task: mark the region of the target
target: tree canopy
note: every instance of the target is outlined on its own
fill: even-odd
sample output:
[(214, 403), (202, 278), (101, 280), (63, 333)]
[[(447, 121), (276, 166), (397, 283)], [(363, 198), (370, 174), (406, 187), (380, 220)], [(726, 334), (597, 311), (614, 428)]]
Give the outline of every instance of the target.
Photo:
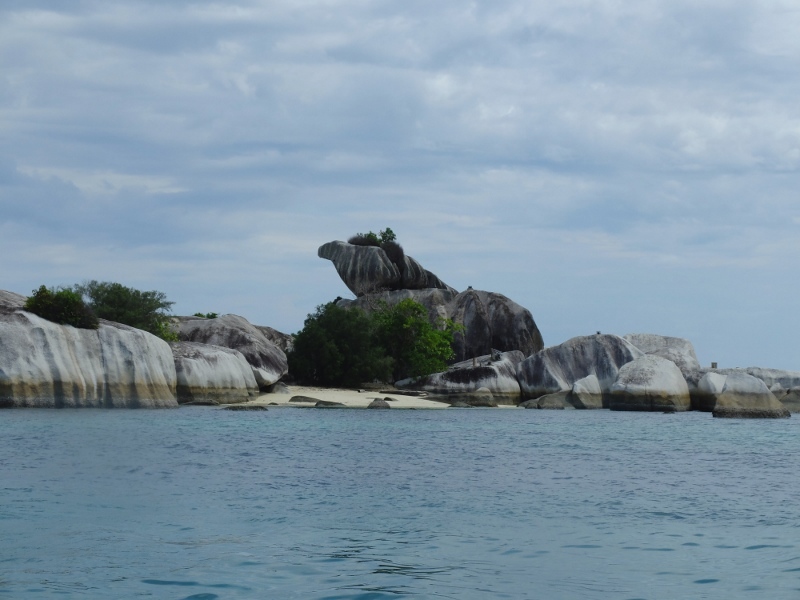
[(42, 285), (26, 300), (24, 309), (52, 322), (88, 329), (98, 329), (98, 319), (92, 310), (84, 301), (80, 294), (68, 288), (48, 288)]

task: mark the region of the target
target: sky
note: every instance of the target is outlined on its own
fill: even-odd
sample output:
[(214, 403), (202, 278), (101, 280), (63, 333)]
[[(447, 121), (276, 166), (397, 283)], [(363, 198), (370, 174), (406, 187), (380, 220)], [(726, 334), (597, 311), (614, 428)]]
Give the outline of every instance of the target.
[(316, 256), (324, 242), (391, 227), (407, 253), (459, 291), (470, 286), (503, 294), (530, 310), (548, 346), (591, 333), (652, 333), (689, 338), (705, 366), (759, 366), (800, 370), (799, 295), (800, 208), (800, 4), (781, 0), (594, 0), (531, 1), (237, 0), (231, 2), (123, 0), (1, 0), (0, 5), (0, 288), (27, 295), (41, 285), (68, 285), (93, 279), (166, 292), (176, 314), (233, 313), (292, 334), (316, 306), (349, 293), (330, 262)]

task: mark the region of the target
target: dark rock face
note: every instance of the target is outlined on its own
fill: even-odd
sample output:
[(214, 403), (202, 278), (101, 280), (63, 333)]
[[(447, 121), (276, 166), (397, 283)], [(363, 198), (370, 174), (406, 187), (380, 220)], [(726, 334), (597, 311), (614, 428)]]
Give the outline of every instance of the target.
[(178, 334), (181, 341), (187, 341), (226, 347), (240, 351), (251, 367), (258, 386), (265, 389), (277, 382), (289, 370), (285, 353), (266, 337), (263, 332), (251, 324), (245, 318), (235, 315), (225, 315), (214, 319), (186, 319), (180, 321)]
[(779, 398), (779, 400), (784, 407), (792, 413), (800, 413), (800, 388), (793, 388)]
[(390, 404), (384, 399), (379, 399), (375, 398), (367, 407), (369, 409), (387, 409), (391, 408)]
[(332, 261), (338, 273), (345, 284), (356, 296), (387, 290), (440, 288), (455, 292), (437, 277), (425, 269), (413, 258), (406, 256), (396, 265), (382, 248), (371, 246), (359, 246), (340, 241), (334, 241), (322, 245), (318, 251), (318, 256)]
[(610, 410), (674, 412), (688, 410), (690, 406), (690, 399), (688, 386), (679, 368), (670, 360), (654, 354), (648, 354), (635, 359), (621, 367), (616, 380), (611, 388), (609, 396), (609, 406)]
[(617, 376), (621, 366), (643, 355), (643, 352), (619, 336), (603, 334), (573, 338), (557, 346), (547, 348), (527, 358), (519, 365), (518, 376), (523, 398), (537, 398), (546, 394), (562, 391), (570, 391), (576, 382), (590, 375), (596, 376), (603, 394), (607, 395)]
[(455, 361), (459, 362), (489, 354), (495, 349), (502, 351), (518, 350), (527, 356), (544, 348), (542, 338), (531, 312), (501, 294), (470, 289), (457, 295), (449, 290), (426, 289), (422, 290), (401, 290), (368, 295), (353, 301), (343, 300), (338, 303), (342, 307), (355, 306), (367, 311), (375, 310), (383, 301), (390, 307), (409, 297), (426, 308), (431, 323), (438, 323), (440, 319), (449, 319), (464, 327), (464, 332), (454, 335)]
[(231, 404), (245, 402), (258, 395), (259, 390), (251, 367), (240, 352), (225, 347), (189, 342), (177, 342), (171, 344), (177, 376), (177, 399), (180, 404)]
[(292, 351), (294, 336), (283, 333), (271, 327), (255, 325), (256, 328), (263, 333), (265, 337), (279, 348), (285, 353)]
[(405, 380), (395, 383), (398, 388), (419, 390), (445, 398), (451, 403), (458, 400), (469, 401), (464, 398), (483, 388), (488, 392), (494, 404), (516, 404), (520, 398), (520, 388), (517, 379), (517, 367), (524, 357), (520, 350), (493, 355), (480, 356), (475, 360), (464, 361), (453, 365), (446, 372), (436, 373), (422, 378)]
[(266, 411), (269, 409), (265, 406), (261, 405), (251, 405), (233, 404), (235, 405), (224, 406), (223, 409), (226, 410), (237, 411), (260, 412)]

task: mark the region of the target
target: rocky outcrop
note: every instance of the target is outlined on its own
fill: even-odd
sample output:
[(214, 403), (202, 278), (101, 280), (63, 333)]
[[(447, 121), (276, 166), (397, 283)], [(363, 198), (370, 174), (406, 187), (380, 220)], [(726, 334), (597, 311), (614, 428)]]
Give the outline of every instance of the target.
[(289, 353), (293, 347), (294, 336), (290, 334), (286, 334), (267, 326), (254, 325), (267, 339), (279, 348), (285, 353)]
[(347, 287), (357, 296), (387, 290), (437, 288), (455, 292), (452, 288), (443, 283), (439, 278), (422, 267), (419, 262), (408, 256), (404, 256), (397, 264), (393, 262), (382, 248), (373, 246), (359, 246), (340, 241), (332, 241), (321, 246), (318, 250), (318, 256), (332, 261), (339, 275)]
[(573, 383), (572, 389), (566, 397), (566, 401), (576, 409), (598, 409), (603, 408), (603, 392), (598, 379), (596, 375), (591, 374)]
[(179, 324), (178, 334), (181, 341), (186, 341), (226, 347), (239, 351), (250, 365), (259, 388), (268, 388), (286, 374), (288, 367), (285, 353), (266, 337), (263, 332), (240, 316), (229, 314), (214, 319), (190, 318), (182, 319)]
[(703, 410), (712, 410), (713, 417), (755, 418), (777, 418), (790, 416), (789, 412), (773, 395), (762, 380), (745, 373), (738, 373), (724, 374), (716, 372), (708, 372), (699, 380), (697, 392), (702, 401)]
[(646, 354), (622, 366), (610, 391), (609, 398), (609, 406), (610, 410), (633, 411), (648, 411), (671, 412), (684, 411), (690, 409), (690, 399), (688, 386), (678, 366), (670, 360), (654, 354)]
[(517, 378), (517, 368), (524, 358), (520, 351), (508, 352), (482, 356), (475, 360), (469, 360), (452, 365), (447, 371), (430, 375), (422, 378), (401, 380), (395, 384), (398, 388), (424, 391), (431, 395), (440, 396), (450, 402), (475, 400), (470, 396), (482, 388), (489, 393), (493, 403), (516, 404), (520, 399), (520, 388)]
[(603, 394), (606, 395), (615, 381), (621, 366), (645, 354), (620, 336), (603, 334), (573, 338), (557, 346), (547, 348), (527, 358), (518, 367), (518, 377), (523, 398), (537, 398), (546, 394), (562, 391), (570, 391), (576, 382), (590, 375), (594, 375), (597, 379)]
[(701, 368), (692, 343), (688, 340), (682, 338), (640, 333), (624, 335), (625, 339), (646, 354), (659, 356), (668, 360), (675, 364), (685, 376)]
[(201, 404), (231, 404), (245, 402), (258, 395), (259, 391), (252, 369), (242, 354), (229, 348), (191, 342), (176, 342), (171, 345), (177, 377), (177, 399), (180, 404), (190, 403)]
[(495, 349), (502, 351), (518, 350), (526, 356), (543, 349), (542, 337), (530, 311), (501, 294), (471, 289), (458, 294), (447, 290), (432, 289), (420, 290), (401, 290), (374, 294), (353, 300), (339, 300), (339, 306), (356, 306), (367, 311), (375, 310), (384, 303), (391, 306), (409, 298), (423, 305), (426, 309), (431, 323), (436, 324), (442, 319), (449, 319), (463, 328), (463, 332), (455, 333), (453, 347), (455, 354), (454, 360), (459, 362), (489, 354)]
[(101, 321), (98, 330), (79, 329), (54, 323), (19, 309), (19, 296), (5, 292), (0, 299), (3, 307), (0, 311), (0, 407), (90, 408), (155, 408), (176, 407), (176, 373), (171, 350), (166, 342), (148, 333), (116, 323)]
[(366, 407), (369, 409), (390, 409), (391, 407), (388, 401), (384, 399), (380, 399), (376, 398)]
[(781, 404), (791, 413), (800, 413), (800, 388), (794, 388), (789, 390), (778, 399)]

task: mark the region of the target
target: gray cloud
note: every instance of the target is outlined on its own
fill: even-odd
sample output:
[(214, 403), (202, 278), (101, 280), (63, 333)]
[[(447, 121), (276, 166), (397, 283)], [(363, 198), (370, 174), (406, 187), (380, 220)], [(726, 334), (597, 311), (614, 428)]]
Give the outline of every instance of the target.
[(315, 305), (347, 292), (330, 266), (315, 257), (321, 242), (391, 225), (410, 253), (453, 285), (495, 289), (531, 308), (549, 344), (599, 329), (622, 333), (642, 329), (693, 338), (704, 362), (767, 364), (800, 369), (791, 314), (800, 209), (797, 199), (800, 142), (798, 13), (790, 3), (647, 1), (631, 4), (608, 2), (376, 2), (323, 0), (299, 2), (116, 2), (4, 2), (0, 10), (0, 219), (1, 287), (24, 293), (42, 283), (60, 284), (96, 277), (167, 292), (179, 311), (239, 312), (255, 321), (294, 331)]

